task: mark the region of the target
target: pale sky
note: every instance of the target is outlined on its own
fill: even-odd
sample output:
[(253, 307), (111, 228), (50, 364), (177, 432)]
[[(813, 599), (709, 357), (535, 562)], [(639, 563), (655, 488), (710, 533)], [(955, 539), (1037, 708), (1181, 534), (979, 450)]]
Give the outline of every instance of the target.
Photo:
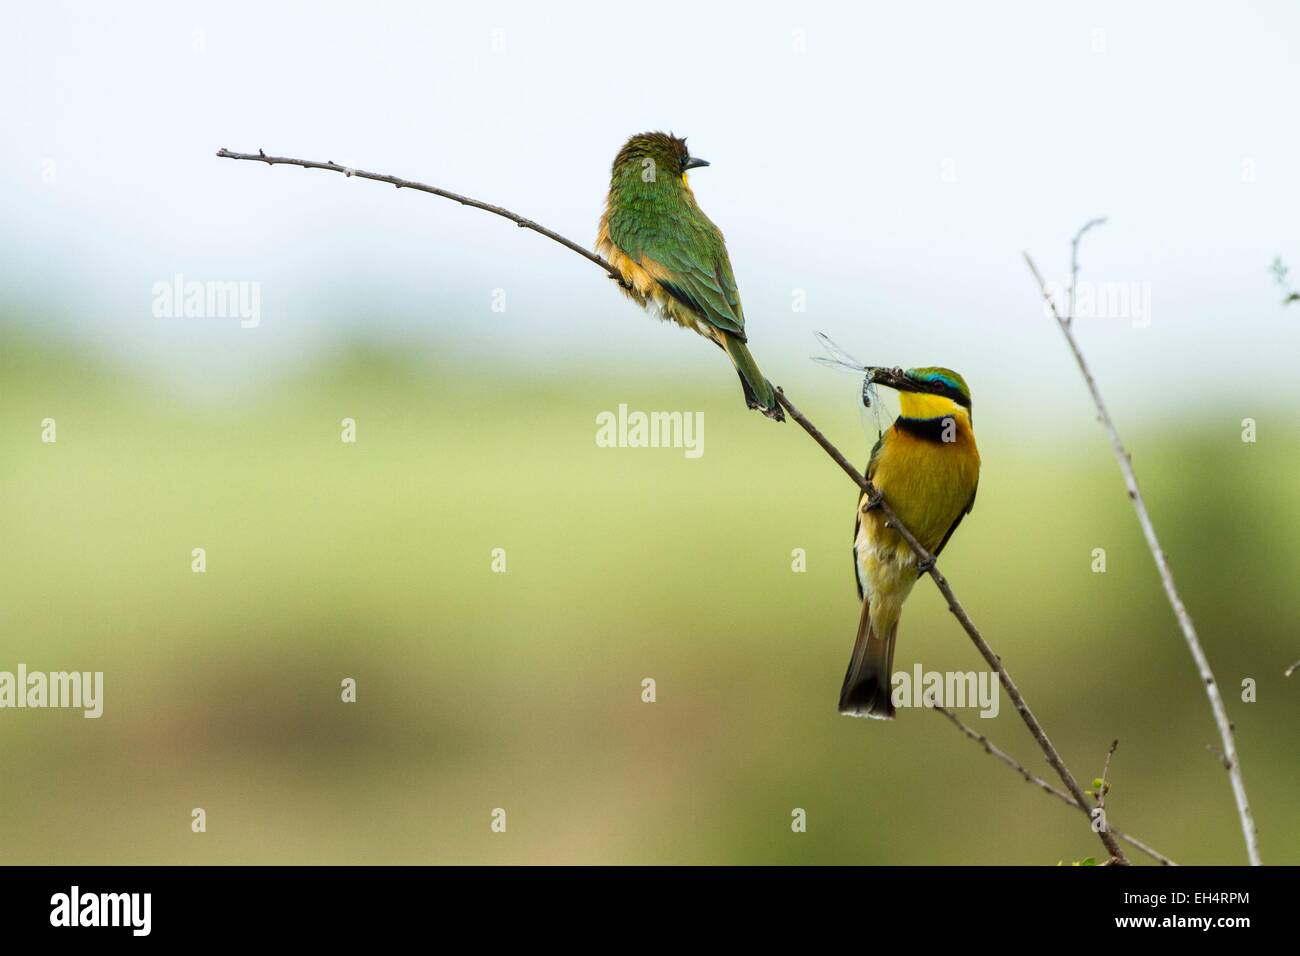
[[(220, 3), (8, 4), (0, 46), (0, 111), (8, 135), (0, 159), (0, 297), (41, 335), (82, 342), (183, 391), (237, 388), (284, 373), (340, 341), (429, 341), (454, 362), (572, 368), (567, 362), (634, 365), (647, 374), (709, 375), (717, 351), (640, 315), (593, 266), (555, 244), (476, 210), (334, 174), (217, 160), (217, 147), (325, 159), (429, 182), (512, 208), (586, 245), (592, 243), (613, 155), (629, 133), (662, 127), (690, 137), (692, 150), (713, 164), (691, 174), (698, 201), (725, 233), (745, 304), (751, 347), (771, 379), (792, 383), (829, 375), (808, 362), (817, 328), (872, 364), (954, 366), (997, 407), (1020, 408), (1025, 390), (1050, 414), (1057, 380), (1070, 410), (1086, 403), (1058, 333), (1043, 315), (1020, 253), (1029, 248), (1051, 279), (1064, 279), (1070, 235), (1091, 216), (1111, 217), (1082, 250), (1085, 281), (1136, 284), (1150, 295), (1149, 326), (1119, 318), (1080, 320), (1079, 334), (1115, 400), (1172, 412), (1203, 391), (1243, 388), (1241, 376), (1216, 385), (1209, 373), (1231, 362), (1258, 381), (1247, 401), (1290, 399), (1300, 350), (1300, 306), (1284, 309), (1267, 267), (1281, 253), (1300, 279), (1300, 7), (1293, 3), (698, 3), (623, 4)], [(182, 273), (187, 279), (260, 281), (262, 320), (255, 330), (231, 321), (156, 320), (150, 311), (152, 285)], [(491, 311), (493, 289), (505, 290), (506, 312)], [(791, 309), (800, 289), (808, 309)]]

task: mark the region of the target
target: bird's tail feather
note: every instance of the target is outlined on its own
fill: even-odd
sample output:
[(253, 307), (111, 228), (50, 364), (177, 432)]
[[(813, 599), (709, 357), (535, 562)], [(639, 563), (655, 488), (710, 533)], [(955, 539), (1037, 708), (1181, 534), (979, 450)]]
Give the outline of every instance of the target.
[(883, 637), (875, 633), (871, 621), (869, 599), (864, 599), (856, 639), (840, 696), (839, 709), (840, 714), (881, 719), (892, 719), (896, 713), (891, 698), (891, 673), (897, 627), (897, 620), (890, 624), (888, 631)]
[(723, 346), (734, 365), (741, 380), (748, 406), (761, 411), (764, 415), (777, 421), (784, 421), (784, 412), (776, 400), (774, 388), (759, 370), (744, 341), (735, 336), (723, 334)]

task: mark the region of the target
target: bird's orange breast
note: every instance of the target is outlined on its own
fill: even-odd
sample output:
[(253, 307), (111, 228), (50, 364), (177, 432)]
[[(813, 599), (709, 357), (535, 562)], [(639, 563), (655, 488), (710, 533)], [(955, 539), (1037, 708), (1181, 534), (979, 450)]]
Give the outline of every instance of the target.
[[(970, 505), (979, 477), (980, 460), (972, 431), (964, 414), (953, 415), (953, 442), (945, 442), (915, 435), (896, 425), (890, 429), (876, 461), (872, 476), (873, 485), (883, 494), (898, 517), (928, 551), (934, 552), (948, 531)], [(898, 536), (883, 527), (883, 519), (877, 511), (865, 517), (880, 525), (872, 531), (877, 535)]]
[(643, 254), (636, 260), (615, 243), (608, 231), (608, 211), (600, 221), (596, 243), (596, 252), (607, 260), (631, 288), (623, 287), (623, 292), (644, 308), (661, 318), (694, 330), (714, 340), (718, 338), (715, 330), (699, 316), (668, 294), (660, 284), (659, 279), (671, 279), (669, 272), (663, 265)]

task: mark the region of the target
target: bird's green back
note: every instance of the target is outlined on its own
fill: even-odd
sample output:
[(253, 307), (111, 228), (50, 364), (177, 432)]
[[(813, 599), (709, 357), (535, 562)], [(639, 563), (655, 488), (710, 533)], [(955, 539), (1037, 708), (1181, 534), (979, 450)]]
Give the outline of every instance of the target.
[(714, 326), (744, 339), (743, 309), (722, 233), (698, 207), (680, 164), (687, 157), (684, 142), (666, 134), (649, 134), (631, 139), (615, 160), (608, 203), (608, 231), (613, 242), (635, 261), (644, 264), (672, 297)]

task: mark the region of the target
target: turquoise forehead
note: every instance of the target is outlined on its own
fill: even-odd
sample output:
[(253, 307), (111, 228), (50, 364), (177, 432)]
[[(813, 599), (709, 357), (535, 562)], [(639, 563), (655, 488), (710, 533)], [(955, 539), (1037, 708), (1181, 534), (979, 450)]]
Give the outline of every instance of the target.
[(940, 367), (921, 367), (907, 370), (908, 376), (917, 380), (941, 383), (969, 397), (969, 389), (963, 377), (959, 374), (949, 369)]

